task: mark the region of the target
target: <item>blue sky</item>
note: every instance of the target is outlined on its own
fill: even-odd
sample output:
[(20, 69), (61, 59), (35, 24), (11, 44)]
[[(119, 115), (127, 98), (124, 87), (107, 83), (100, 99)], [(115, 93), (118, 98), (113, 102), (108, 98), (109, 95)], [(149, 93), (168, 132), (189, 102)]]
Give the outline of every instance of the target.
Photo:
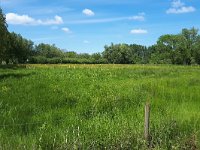
[(104, 49), (104, 45), (112, 43), (125, 43), (132, 44), (130, 43), (140, 44), (148, 46), (156, 43), (159, 36), (165, 34), (175, 34), (180, 32), (182, 28), (188, 28), (195, 27), (200, 29), (200, 10), (199, 12), (200, 4), (200, 0), (56, 0), (0, 0), (0, 4), (3, 10), (6, 15), (9, 31), (13, 31), (20, 34), (24, 37), (32, 40), (36, 44), (41, 43), (56, 44), (56, 46), (69, 51), (73, 50), (79, 53), (86, 53), (102, 52)]

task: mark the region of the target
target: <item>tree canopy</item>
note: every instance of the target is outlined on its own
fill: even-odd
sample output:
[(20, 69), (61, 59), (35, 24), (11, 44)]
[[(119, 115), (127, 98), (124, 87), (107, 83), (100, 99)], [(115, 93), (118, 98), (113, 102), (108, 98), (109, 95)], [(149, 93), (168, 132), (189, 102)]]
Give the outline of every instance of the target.
[(4, 14), (3, 13), (1, 7), (0, 10), (0, 61), (2, 61), (6, 56), (7, 58), (6, 54), (7, 52), (6, 53), (7, 47), (8, 33), (7, 28), (6, 19)]
[(36, 45), (30, 40), (24, 38), (19, 34), (13, 33), (15, 32), (10, 33), (7, 29), (6, 19), (3, 13), (1, 7), (0, 9), (0, 62), (13, 63), (103, 63), (126, 64), (145, 64), (149, 63), (156, 64), (178, 64), (183, 65), (200, 64), (200, 36), (198, 33), (198, 29), (194, 28), (188, 29), (184, 28), (179, 34), (168, 34), (160, 36), (155, 44), (151, 46), (147, 47), (142, 45), (132, 44), (117, 44), (105, 45), (104, 49), (102, 53), (98, 53), (90, 54), (85, 53), (79, 54), (73, 51), (65, 51), (58, 48), (54, 43), (53, 45), (42, 43)]

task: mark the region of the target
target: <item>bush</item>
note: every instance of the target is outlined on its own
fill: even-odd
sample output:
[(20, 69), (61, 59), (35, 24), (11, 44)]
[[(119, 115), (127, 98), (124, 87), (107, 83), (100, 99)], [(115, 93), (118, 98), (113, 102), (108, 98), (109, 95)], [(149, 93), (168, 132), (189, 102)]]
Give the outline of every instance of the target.
[(31, 57), (29, 62), (32, 64), (46, 64), (48, 62), (46, 57), (41, 56), (37, 56), (35, 57)]

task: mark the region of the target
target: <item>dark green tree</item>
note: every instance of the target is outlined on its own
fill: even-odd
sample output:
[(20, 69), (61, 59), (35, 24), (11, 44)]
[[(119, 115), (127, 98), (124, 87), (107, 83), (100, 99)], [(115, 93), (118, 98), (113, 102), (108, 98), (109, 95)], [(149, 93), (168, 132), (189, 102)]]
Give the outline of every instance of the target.
[(33, 52), (33, 47), (34, 43), (31, 41), (24, 38), (19, 34), (17, 34), (13, 32), (9, 34), (9, 45), (8, 52), (9, 60), (14, 63), (23, 63), (27, 62), (30, 58)]
[(72, 51), (67, 51), (69, 52), (65, 52), (65, 57), (70, 58), (76, 58), (78, 54), (76, 52)]
[(112, 42), (110, 46), (105, 45), (107, 46), (104, 47), (105, 49), (103, 53), (103, 58), (105, 58), (109, 63), (122, 64), (130, 64), (143, 63), (147, 63), (148, 60), (147, 56), (148, 56), (147, 52), (147, 48), (143, 46), (134, 44), (129, 45), (127, 44), (115, 44), (115, 46)]
[(103, 57), (108, 60), (109, 63), (122, 64), (126, 64), (131, 63), (130, 48), (127, 44), (118, 44), (114, 45), (112, 42), (111, 46), (107, 46), (107, 45), (104, 47), (105, 49), (103, 53)]
[(6, 21), (5, 15), (3, 13), (1, 7), (0, 9), (0, 64), (3, 60), (5, 61), (7, 57), (7, 48), (8, 44), (7, 46), (8, 38), (7, 40), (8, 36), (8, 33)]
[[(152, 47), (149, 48), (151, 52), (150, 51), (151, 55), (150, 59), (152, 63), (165, 63), (180, 64), (189, 65), (193, 63), (197, 63), (198, 62), (199, 46), (199, 39), (198, 30), (194, 28), (190, 28), (192, 29), (183, 29), (181, 33), (176, 35), (172, 35), (166, 34), (168, 35), (162, 35), (158, 40), (156, 45)], [(153, 47), (153, 51), (152, 49)]]
[(65, 56), (64, 55), (63, 51), (58, 48), (53, 44), (53, 45), (41, 43), (42, 44), (40, 44), (35, 47), (35, 52), (36, 56), (42, 56), (48, 58), (61, 57)]
[(193, 48), (193, 52), (192, 55), (194, 60), (193, 61), (195, 62), (191, 62), (194, 64), (195, 63), (200, 65), (200, 35), (198, 35), (196, 44), (195, 44)]
[(195, 48), (199, 41), (198, 40), (198, 29), (195, 29), (194, 27), (190, 29), (183, 29), (181, 34), (184, 38), (183, 42), (185, 42), (186, 46), (186, 47), (183, 52), (184, 57), (183, 60), (184, 62), (182, 63), (187, 64), (191, 64), (193, 58), (194, 60), (195, 56), (193, 56), (197, 53), (195, 52), (196, 50)]

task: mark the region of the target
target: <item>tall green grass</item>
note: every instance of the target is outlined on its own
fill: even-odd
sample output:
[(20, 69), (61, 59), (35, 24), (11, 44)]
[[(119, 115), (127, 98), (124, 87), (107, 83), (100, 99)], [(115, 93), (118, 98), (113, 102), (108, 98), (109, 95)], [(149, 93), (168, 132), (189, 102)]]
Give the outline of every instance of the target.
[(0, 149), (86, 149), (147, 149), (143, 136), (144, 125), (144, 106), (146, 101), (150, 101), (151, 105), (150, 132), (150, 147), (153, 149), (200, 149), (200, 70), (199, 66), (185, 66), (117, 65), (29, 65), (17, 67), (0, 68)]

